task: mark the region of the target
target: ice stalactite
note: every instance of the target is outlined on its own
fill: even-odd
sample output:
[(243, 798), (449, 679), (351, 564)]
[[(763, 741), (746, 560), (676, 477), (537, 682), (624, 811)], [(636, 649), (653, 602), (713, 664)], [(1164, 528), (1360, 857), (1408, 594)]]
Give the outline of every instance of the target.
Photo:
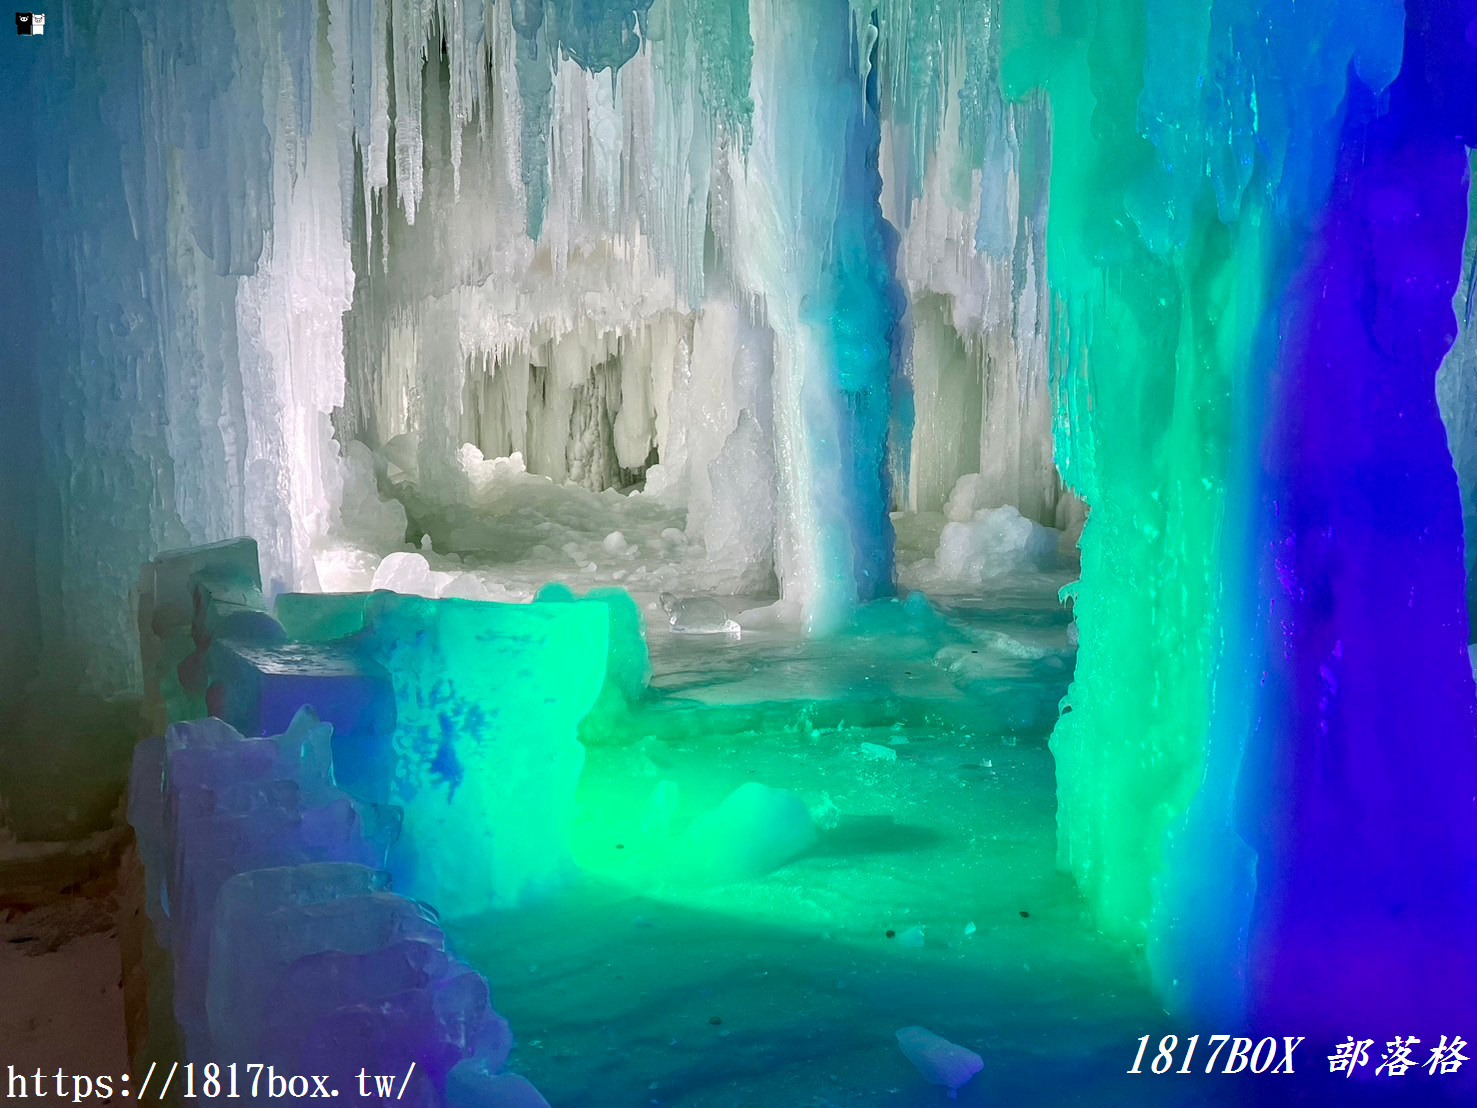
[(938, 511), (959, 478), (979, 473), (980, 507), (1015, 506), (1032, 519), (1073, 532), (1081, 525), (1081, 503), (1063, 486), (1052, 456), (1049, 364), (1050, 298), (1045, 269), (1046, 200), (1050, 136), (1049, 114), (1039, 98), (1013, 104), (1001, 98), (998, 81), (999, 5), (991, 0), (952, 3), (880, 1), (869, 6), (876, 12), (876, 66), (883, 127), (883, 211), (902, 234), (897, 271), (909, 302), (913, 346), (904, 349), (905, 389), (901, 396), (893, 466), (900, 506), (916, 511)]
[[(352, 227), (356, 278), (353, 303), (345, 319), (347, 384), (336, 430), (408, 463), (395, 469), (410, 482), (412, 524), (443, 544), (469, 490), (461, 446), (471, 442), (486, 459), (518, 453), (529, 472), (596, 491), (638, 483), (658, 458), (653, 487), (685, 500), (690, 487), (707, 488), (706, 466), (738, 421), (690, 429), (686, 407), (698, 310), (705, 300), (708, 211), (715, 155), (730, 142), (741, 147), (748, 111), (748, 23), (727, 4), (662, 0), (628, 5), (511, 4), (482, 6), (477, 14), (443, 13), (430, 23), (395, 15), (368, 25), (392, 58), (396, 90), (403, 72), (423, 75), (413, 105), (397, 92), (392, 106), (395, 149), (411, 141), (420, 151), (413, 176), (394, 163), (377, 171), (378, 131), (370, 128), (363, 181), (364, 217)], [(716, 348), (698, 370), (723, 391), (735, 353)], [(351, 81), (357, 96), (362, 70), (377, 91), (380, 74), (355, 53)], [(331, 578), (343, 582), (344, 553), (327, 551)]]
[[(594, 425), (593, 397), (607, 395), (622, 458), (617, 470), (641, 470), (651, 450), (651, 424), (668, 396), (649, 387), (664, 371), (649, 362), (678, 356), (671, 336), (674, 317), (689, 315), (702, 297), (704, 235), (713, 126), (685, 83), (693, 74), (660, 44), (628, 61), (617, 74), (590, 72), (567, 56), (550, 63), (547, 117), (536, 124), (547, 141), (539, 184), (530, 183), (522, 128), (536, 109), (519, 90), (524, 60), (518, 10), (490, 10), (485, 28), (490, 87), (498, 108), (483, 127), (460, 127), (440, 90), (446, 76), (434, 56), (426, 65), (427, 94), (422, 106), (426, 158), (421, 215), (415, 222), (392, 206), (359, 235), (361, 270), (349, 319), (349, 395), (341, 430), (378, 446), (407, 431), (415, 438), (423, 490), (453, 500), (456, 450), (467, 440), (490, 452), (522, 451), (532, 470), (562, 482), (573, 466), (594, 482), (580, 444)], [(528, 225), (515, 215), (527, 199), (539, 209)], [(596, 379), (619, 377), (622, 404)], [(462, 154), (454, 173), (447, 154), (454, 135)]]
[[(556, 121), (561, 106), (560, 73), (567, 67), (594, 76), (604, 74), (610, 87), (646, 42), (655, 44), (644, 61), (654, 68), (666, 99), (653, 138), (662, 145), (667, 164), (681, 171), (688, 156), (707, 157), (701, 142), (686, 144), (694, 128), (715, 121), (737, 131), (747, 120), (747, 19), (721, 0), (599, 0), (512, 0), (511, 9), (513, 80), (501, 86), (505, 104), (515, 88), (520, 106), (519, 161), (528, 235), (535, 241), (542, 239), (552, 188), (558, 188)], [(706, 190), (698, 179), (695, 190), (668, 194), (703, 202)], [(501, 25), (501, 18), (489, 15), (493, 29)]]
[(528, 233), (536, 242), (543, 234), (552, 175), (547, 150), (556, 102), (555, 85), (563, 57), (590, 74), (619, 70), (640, 49), (640, 19), (654, 0), (616, 0), (612, 3), (595, 0), (512, 0), (512, 28), (516, 34), (516, 82), (522, 102), (521, 178), (525, 194)]
[(902, 295), (894, 279), (895, 233), (882, 216), (877, 155), (880, 139), (875, 84), (858, 76), (848, 7), (839, 0), (808, 0), (803, 5), (754, 4), (755, 135), (743, 174), (735, 173), (736, 213), (745, 235), (734, 243), (738, 281), (759, 299), (774, 335), (776, 439), (780, 464), (780, 575), (785, 599), (802, 604), (808, 626), (821, 630), (839, 625), (856, 603), (890, 593), (893, 581), (887, 441)]
[[(466, 496), (457, 450), (469, 440), (487, 457), (519, 452), (530, 472), (600, 490), (646, 477), (650, 491), (686, 504), (690, 537), (709, 540), (708, 559), (698, 570), (708, 587), (765, 591), (773, 582), (775, 529), (794, 550), (807, 545), (814, 501), (797, 499), (770, 527), (778, 468), (774, 437), (808, 417), (796, 408), (781, 418), (773, 398), (773, 312), (754, 320), (749, 304), (782, 290), (786, 302), (815, 284), (820, 322), (809, 326), (833, 375), (848, 361), (883, 374), (881, 392), (853, 383), (846, 387), (868, 402), (860, 472), (847, 475), (843, 446), (832, 442), (827, 507), (861, 495), (854, 519), (833, 524), (833, 550), (789, 567), (789, 589), (810, 590), (812, 567), (849, 558), (854, 543), (874, 565), (854, 571), (889, 585), (884, 470), (894, 299), (889, 288), (878, 317), (881, 359), (833, 323), (848, 311), (851, 288), (825, 288), (818, 263), (794, 285), (782, 268), (805, 251), (771, 255), (780, 268), (760, 277), (742, 267), (749, 215), (735, 195), (789, 171), (772, 159), (762, 171), (751, 166), (748, 21), (721, 4), (655, 4), (638, 24), (649, 29), (649, 48), (612, 54), (560, 50), (550, 65), (547, 114), (531, 126), (547, 136), (547, 173), (527, 164), (531, 105), (526, 92), (532, 45), (549, 39), (553, 9), (491, 16), (486, 47), (501, 105), (523, 96), (521, 133), (513, 111), (497, 113), (488, 129), (463, 135), (460, 173), (446, 171), (445, 135), (456, 126), (436, 89), (443, 79), (430, 59), (422, 108), (427, 159), (420, 218), (390, 206), (360, 241), (361, 273), (348, 321), (350, 386), (341, 431), (381, 447), (400, 437), (415, 452), (414, 495), (438, 546), (449, 533), (436, 522)], [(855, 71), (842, 68), (848, 39), (842, 19), (832, 74), (856, 95), (816, 104), (829, 126), (839, 117), (858, 133), (830, 155), (861, 188), (862, 222), (849, 230), (843, 214), (857, 197), (817, 190), (813, 250), (855, 259), (845, 276), (863, 291), (891, 273), (876, 209), (876, 111), (866, 112)], [(815, 402), (832, 422), (844, 409), (838, 394)], [(505, 219), (522, 194), (530, 226)], [(858, 300), (859, 319), (873, 310)]]

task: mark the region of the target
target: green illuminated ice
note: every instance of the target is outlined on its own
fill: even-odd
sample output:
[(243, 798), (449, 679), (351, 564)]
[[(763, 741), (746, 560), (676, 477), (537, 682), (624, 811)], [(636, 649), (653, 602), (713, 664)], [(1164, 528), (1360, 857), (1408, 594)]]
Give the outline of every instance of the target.
[(1137, 185), (1154, 166), (1155, 150), (1138, 129), (1146, 48), (1141, 5), (1108, 3), (1099, 15), (1048, 20), (1044, 8), (1024, 0), (1005, 0), (1002, 78), (1009, 95), (1046, 88), (1052, 108), (1049, 274), (1062, 308), (1055, 325), (1056, 460), (1069, 484), (1090, 504), (1090, 515), (1081, 540), (1081, 586), (1069, 590), (1082, 643), (1068, 712), (1051, 740), (1058, 771), (1060, 852), (1109, 933), (1142, 935), (1150, 913), (1150, 879), (1157, 870), (1165, 828), (1188, 804), (1200, 778), (1217, 619), (1216, 544), (1226, 478), (1231, 382), (1243, 349), (1237, 319), (1256, 298), (1260, 246), (1254, 212), (1237, 232), (1213, 218), (1198, 220), (1171, 249), (1157, 250), (1136, 219)]
[[(1351, 67), (1372, 87), (1383, 87), (1399, 68), (1401, 6), (1373, 0), (1356, 5), (1172, 4), (1109, 0), (1099, 4), (1042, 5), (1032, 0), (1004, 0), (1001, 9), (1001, 83), (1007, 96), (1047, 95), (1052, 118), (1048, 270), (1054, 296), (1053, 377), (1056, 463), (1091, 511), (1081, 542), (1081, 580), (1071, 592), (1082, 645), (1067, 713), (1055, 730), (1061, 856), (1109, 933), (1142, 938), (1156, 909), (1154, 888), (1176, 828), (1202, 783), (1213, 734), (1243, 731), (1237, 590), (1244, 584), (1237, 539), (1252, 498), (1234, 491), (1256, 463), (1265, 358), (1284, 258), (1327, 194), (1340, 109)], [(1225, 791), (1203, 798), (1211, 805), (1229, 804)]]
[(602, 693), (610, 634), (610, 609), (600, 602), (502, 604), (375, 593), (366, 602), (366, 633), (371, 653), (391, 676), (396, 706), (394, 802), (405, 807), (405, 832), (390, 861), (398, 890), (434, 902), (449, 917), (510, 904), (531, 892), (558, 882), (568, 866), (567, 837), (584, 756), (576, 729)]

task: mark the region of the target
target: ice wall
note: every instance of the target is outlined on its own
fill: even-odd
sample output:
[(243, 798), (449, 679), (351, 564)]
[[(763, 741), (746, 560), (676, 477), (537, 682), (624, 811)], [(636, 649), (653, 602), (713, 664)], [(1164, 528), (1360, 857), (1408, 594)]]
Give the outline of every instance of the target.
[[(36, 673), (41, 635), (37, 585), (38, 521), (40, 505), (36, 496), (36, 476), (41, 469), (42, 449), (37, 419), (37, 358), (45, 301), (42, 282), (36, 177), (37, 138), (26, 121), (16, 119), (5, 135), (11, 153), (0, 167), (0, 199), (9, 217), (0, 228), (0, 255), (9, 260), (0, 273), (0, 296), (8, 306), (0, 330), (8, 365), (0, 375), (0, 413), (6, 413), (5, 435), (0, 436), (0, 519), (7, 521), (0, 533), (0, 573), (3, 577), (9, 614), (0, 627), (0, 728), (11, 734), (19, 732), (25, 689)], [(18, 52), (0, 71), (0, 92), (10, 104), (24, 102), (33, 87), (34, 52)], [(42, 768), (11, 743), (0, 747), (0, 778), (31, 781)]]
[[(1050, 95), (1052, 154), (1048, 272), (1061, 307), (1054, 320), (1056, 457), (1066, 479), (1092, 508), (1082, 539), (1082, 582), (1073, 609), (1082, 639), (1071, 703), (1052, 740), (1059, 773), (1060, 852), (1107, 930), (1137, 936), (1147, 924), (1166, 823), (1190, 801), (1201, 775), (1210, 680), (1219, 626), (1218, 527), (1234, 426), (1232, 391), (1250, 354), (1246, 336), (1256, 323), (1262, 273), (1257, 192), (1248, 197), (1245, 233), (1237, 234), (1244, 189), (1236, 148), (1194, 151), (1182, 178), (1159, 166), (1154, 145), (1139, 129), (1155, 120), (1149, 44), (1195, 42), (1201, 58), (1211, 40), (1209, 11), (1153, 13), (1162, 38), (1147, 36), (1148, 8), (1130, 0), (1064, 23), (1053, 22), (1033, 3), (1005, 3), (1001, 17), (1006, 90), (1019, 95), (1044, 87)], [(1237, 93), (1239, 72), (1232, 68), (1206, 98), (1224, 97), (1227, 112), (1243, 111), (1247, 90)], [(1166, 193), (1177, 185), (1193, 194), (1168, 210), (1204, 211), (1202, 220), (1165, 226)], [(1222, 165), (1229, 227), (1218, 217), (1207, 168)], [(1250, 115), (1232, 115), (1214, 136), (1234, 144)], [(1172, 47), (1153, 58), (1169, 68), (1183, 55)]]
[(41, 374), (40, 412), (49, 481), (58, 491), (42, 541), (53, 554), (41, 577), (51, 663), (82, 675), (87, 689), (111, 695), (137, 687), (137, 662), (125, 647), (134, 569), (157, 549), (249, 532), (262, 542), (270, 581), (280, 587), (314, 580), (309, 548), (326, 527), (336, 499), (338, 456), (327, 417), (343, 396), (340, 314), (347, 307), (351, 276), (341, 219), (343, 179), (335, 130), (333, 72), (312, 4), (293, 5), (274, 16), (254, 5), (211, 1), (179, 14), (157, 4), (97, 4), (79, 0), (53, 18), (55, 38), (38, 73), (39, 131), (60, 137), (41, 149), (40, 190), (54, 323)]
[[(1436, 401), (1436, 373), (1456, 334), (1452, 303), (1461, 276), (1470, 184), (1466, 146), (1477, 143), (1477, 5), (1470, 0), (1414, 0), (1406, 6), (1403, 64), (1387, 92), (1352, 86), (1339, 135), (1339, 169), (1329, 202), (1279, 307), (1285, 335), (1271, 389), (1270, 464), (1263, 476), (1254, 531), (1262, 592), (1272, 600), (1260, 633), (1269, 671), (1261, 687), (1261, 715), (1247, 739), (1237, 797), (1242, 832), (1257, 854), (1257, 896), (1248, 931), (1254, 1002), (1267, 1022), (1308, 1019), (1328, 1028), (1354, 1019), (1387, 1032), (1418, 1024), (1433, 1040), (1440, 1027), (1477, 1016), (1477, 957), (1470, 942), (1477, 925), (1477, 699), (1469, 660), (1461, 500)], [(1356, 987), (1341, 969), (1354, 960), (1368, 977)]]
[(1048, 272), (1063, 306), (1056, 325), (1058, 463), (1091, 506), (1074, 609), (1083, 641), (1069, 707), (1056, 731), (1062, 855), (1108, 930), (1146, 937), (1155, 979), (1175, 1012), (1230, 1022), (1340, 1030), (1353, 1019), (1375, 1036), (1470, 1017), (1471, 829), (1473, 689), (1466, 657), (1457, 488), (1435, 408), (1435, 371), (1455, 332), (1449, 309), (1461, 270), (1473, 73), (1470, 2), (1175, 6), (1128, 1), (1055, 22), (1029, 3), (1002, 10), (1007, 89), (1048, 89), (1054, 127)]
[[(1469, 615), (1476, 609), (1473, 591), (1477, 567), (1477, 325), (1477, 231), (1477, 190), (1471, 190), (1467, 235), (1461, 279), (1454, 301), (1457, 336), (1437, 376), (1437, 396), (1461, 490), (1467, 575), (1467, 604)], [(1477, 152), (1472, 155), (1470, 176), (1477, 180)]]
[(895, 232), (881, 214), (877, 152), (880, 141), (875, 83), (859, 76), (849, 7), (836, 0), (809, 0), (802, 4), (754, 3), (755, 135), (744, 170), (734, 172), (733, 246), (739, 283), (757, 296), (774, 335), (774, 389), (781, 520), (779, 570), (784, 596), (803, 605), (808, 626), (821, 630), (839, 625), (856, 603), (891, 593), (893, 582), (887, 444), (902, 295), (894, 280)]

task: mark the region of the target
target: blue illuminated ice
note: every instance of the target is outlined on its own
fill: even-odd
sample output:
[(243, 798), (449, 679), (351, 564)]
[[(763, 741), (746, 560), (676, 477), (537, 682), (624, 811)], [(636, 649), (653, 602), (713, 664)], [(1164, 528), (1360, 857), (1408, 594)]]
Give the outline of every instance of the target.
[(983, 1060), (979, 1054), (951, 1042), (920, 1026), (909, 1026), (898, 1030), (896, 1035), (900, 1048), (908, 1059), (929, 1082), (947, 1088), (952, 1096), (983, 1069)]

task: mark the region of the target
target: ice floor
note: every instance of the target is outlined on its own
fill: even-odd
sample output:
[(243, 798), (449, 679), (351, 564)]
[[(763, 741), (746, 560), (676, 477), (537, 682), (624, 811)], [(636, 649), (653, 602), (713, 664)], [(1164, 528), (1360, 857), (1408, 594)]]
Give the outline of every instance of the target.
[[(1135, 953), (1094, 933), (1069, 879), (1055, 870), (1054, 776), (1046, 738), (1071, 672), (1067, 619), (1054, 594), (1060, 579), (1036, 574), (1000, 584), (983, 597), (949, 604), (937, 616), (897, 603), (867, 617), (888, 631), (817, 642), (778, 632), (698, 638), (651, 630), (654, 701), (633, 720), (626, 742), (591, 747), (583, 782), (576, 854), (583, 876), (571, 890), (541, 904), (451, 928), (460, 951), (490, 978), (497, 1005), (521, 1035), (512, 1062), (556, 1105), (908, 1105), (946, 1102), (946, 1091), (927, 1085), (896, 1047), (895, 1030), (916, 1023), (982, 1053), (986, 1068), (959, 1095), (959, 1104), (1200, 1104), (1229, 1091), (1124, 1076), (1142, 1034), (1170, 1030), (1139, 976)], [(721, 883), (672, 864), (681, 827), (747, 780), (794, 791), (824, 827), (817, 847), (765, 877)]]
[[(985, 1070), (959, 1092), (960, 1104), (1204, 1105), (1288, 1102), (1238, 1078), (1128, 1076), (1141, 1036), (1177, 1032), (1149, 991), (1140, 952), (1097, 934), (1071, 880), (1056, 868), (1055, 767), (1047, 743), (1075, 663), (1074, 635), (1058, 591), (1076, 575), (1071, 538), (975, 502), (972, 477), (959, 482), (944, 512), (893, 514), (902, 599), (867, 606), (847, 634), (807, 639), (762, 595), (723, 595), (718, 583), (734, 576), (687, 535), (685, 509), (658, 496), (589, 492), (524, 473), (518, 460), (463, 458), (473, 490), (467, 505), (428, 503), (406, 482), (395, 483), (407, 514), (383, 507), (366, 480), (358, 535), (319, 560), (325, 585), (492, 599), (528, 599), (544, 582), (628, 588), (646, 613), (652, 693), (624, 723), (589, 736), (573, 846), (579, 874), (562, 892), (510, 912), (447, 923), (457, 950), (490, 979), (495, 1003), (519, 1036), (511, 1061), (553, 1104), (754, 1106), (905, 1105), (946, 1103), (947, 1091), (927, 1083), (897, 1048), (896, 1031), (917, 1024), (983, 1055)], [(719, 875), (696, 859), (691, 828), (747, 781), (794, 795), (821, 829), (814, 847), (759, 876)], [(740, 636), (673, 634), (658, 595), (663, 589), (715, 598), (744, 626)], [(407, 517), (420, 548), (385, 556), (372, 540), (397, 533)], [(759, 822), (734, 834), (757, 841), (768, 833)]]

